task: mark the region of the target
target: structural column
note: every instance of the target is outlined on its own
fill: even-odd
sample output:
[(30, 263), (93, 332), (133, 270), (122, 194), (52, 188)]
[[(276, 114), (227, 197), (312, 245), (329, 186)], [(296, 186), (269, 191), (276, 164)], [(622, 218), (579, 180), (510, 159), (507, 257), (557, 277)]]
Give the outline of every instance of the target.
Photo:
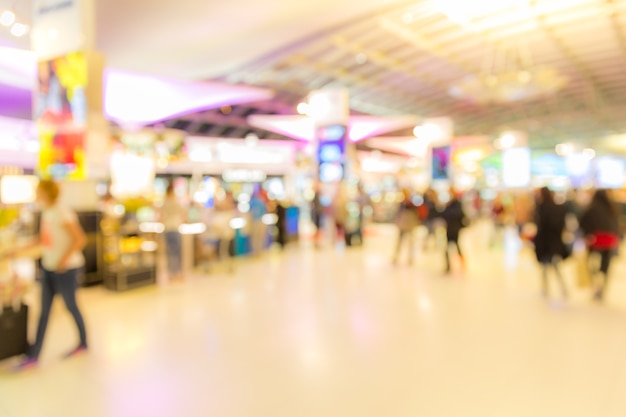
[(32, 36), (32, 46), (38, 60), (38, 79), (34, 102), (34, 115), (41, 144), (38, 172), (41, 176), (67, 180), (84, 180), (108, 177), (109, 129), (103, 111), (103, 83), (104, 57), (95, 50), (95, 23), (94, 0), (39, 0), (35, 2)]

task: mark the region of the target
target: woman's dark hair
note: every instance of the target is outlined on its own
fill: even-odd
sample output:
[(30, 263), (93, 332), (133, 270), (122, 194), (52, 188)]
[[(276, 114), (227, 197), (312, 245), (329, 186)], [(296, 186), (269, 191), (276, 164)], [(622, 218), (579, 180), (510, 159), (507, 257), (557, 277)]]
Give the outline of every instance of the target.
[(617, 217), (618, 215), (617, 209), (614, 204), (611, 200), (608, 193), (606, 189), (600, 189), (595, 192), (592, 200), (591, 205), (594, 206), (602, 207), (607, 210), (612, 216)]
[(547, 187), (543, 187), (540, 189), (540, 193), (541, 203), (547, 204), (551, 204), (551, 205), (555, 204), (554, 199), (554, 197), (552, 191)]

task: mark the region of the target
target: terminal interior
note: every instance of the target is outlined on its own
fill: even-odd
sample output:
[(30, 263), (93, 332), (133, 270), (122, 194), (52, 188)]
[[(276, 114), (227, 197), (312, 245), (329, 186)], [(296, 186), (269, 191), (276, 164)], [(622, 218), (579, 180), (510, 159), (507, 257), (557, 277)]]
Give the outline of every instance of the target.
[[(204, 2), (195, 0), (0, 0), (0, 417), (338, 416), (345, 417), (472, 416), (626, 416), (626, 258), (621, 250), (626, 211), (626, 0), (338, 0)], [(75, 296), (89, 341), (79, 340), (75, 310), (63, 301)], [(39, 321), (54, 295), (44, 339)], [(68, 248), (55, 267), (49, 263), (64, 244)]]

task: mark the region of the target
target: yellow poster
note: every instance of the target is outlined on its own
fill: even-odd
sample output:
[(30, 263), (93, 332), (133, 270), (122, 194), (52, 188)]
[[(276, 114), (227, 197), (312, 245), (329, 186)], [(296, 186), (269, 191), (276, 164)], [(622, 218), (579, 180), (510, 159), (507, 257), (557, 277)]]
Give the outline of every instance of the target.
[(45, 178), (84, 179), (86, 175), (85, 158), (85, 142), (87, 131), (87, 101), (86, 96), (87, 80), (87, 62), (83, 53), (74, 53), (48, 61), (40, 62), (38, 69), (38, 87), (35, 104), (35, 119), (37, 123), (41, 146), (39, 164), (39, 174)]

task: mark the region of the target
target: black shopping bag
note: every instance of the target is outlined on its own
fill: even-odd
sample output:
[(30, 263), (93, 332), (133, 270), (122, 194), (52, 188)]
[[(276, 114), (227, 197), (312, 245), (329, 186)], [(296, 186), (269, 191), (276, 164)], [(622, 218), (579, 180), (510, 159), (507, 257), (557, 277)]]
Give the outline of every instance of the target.
[(2, 308), (2, 313), (0, 316), (0, 360), (6, 359), (26, 353), (28, 348), (27, 332), (28, 314), (28, 306), (22, 304), (19, 310), (15, 310), (9, 306)]

